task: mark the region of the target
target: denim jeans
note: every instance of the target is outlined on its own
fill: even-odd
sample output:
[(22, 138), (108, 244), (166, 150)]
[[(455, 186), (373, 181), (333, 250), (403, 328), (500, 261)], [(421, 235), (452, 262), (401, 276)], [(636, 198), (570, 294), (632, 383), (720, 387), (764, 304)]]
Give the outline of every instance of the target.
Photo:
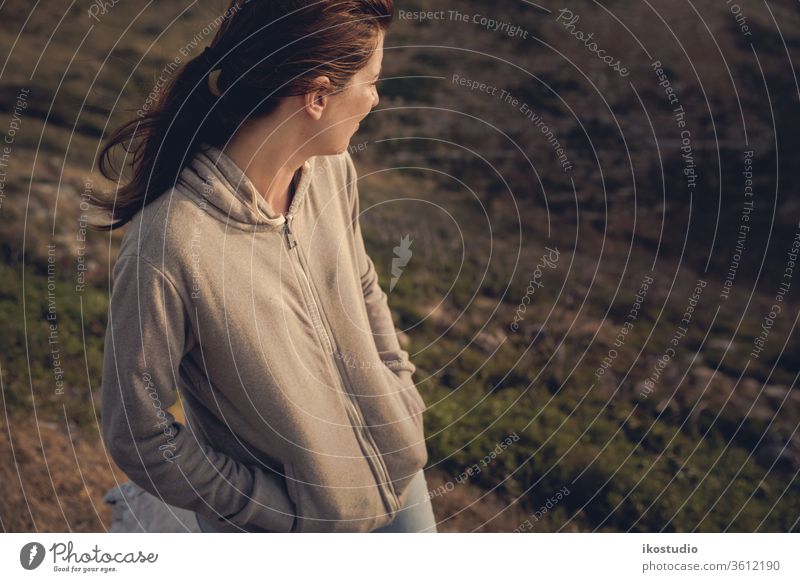
[[(412, 480), (409, 486), (409, 495), (406, 503), (391, 522), (385, 526), (372, 531), (371, 533), (437, 533), (436, 523), (428, 493), (428, 488), (424, 473), (422, 469)], [(207, 533), (215, 531), (211, 528), (209, 523), (198, 514), (197, 515), (200, 532)]]
[(412, 480), (409, 486), (409, 495), (405, 506), (398, 512), (393, 521), (383, 527), (372, 531), (371, 533), (437, 533), (436, 523), (428, 493), (428, 488), (424, 473), (422, 469)]

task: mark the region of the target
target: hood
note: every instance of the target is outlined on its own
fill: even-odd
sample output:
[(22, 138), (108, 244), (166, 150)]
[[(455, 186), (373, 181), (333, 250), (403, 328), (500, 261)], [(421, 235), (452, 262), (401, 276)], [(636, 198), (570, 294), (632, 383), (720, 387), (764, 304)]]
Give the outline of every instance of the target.
[[(246, 229), (260, 227), (282, 227), (285, 221), (284, 216), (275, 212), (240, 167), (220, 149), (209, 145), (203, 145), (186, 166), (181, 170), (176, 184), (199, 205), (212, 215), (230, 225)], [(301, 169), (301, 175), (288, 212), (289, 216), (296, 214), (307, 192), (312, 173), (313, 158), (305, 161)], [(255, 212), (249, 205), (254, 198), (257, 202), (260, 213)]]

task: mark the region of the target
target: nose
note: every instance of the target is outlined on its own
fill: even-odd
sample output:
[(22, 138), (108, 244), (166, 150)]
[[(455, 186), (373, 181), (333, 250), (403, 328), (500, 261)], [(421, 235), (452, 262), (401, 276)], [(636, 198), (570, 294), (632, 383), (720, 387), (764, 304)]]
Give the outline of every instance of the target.
[(373, 87), (374, 98), (373, 99), (372, 108), (376, 108), (379, 103), (379, 97), (377, 89), (377, 87)]

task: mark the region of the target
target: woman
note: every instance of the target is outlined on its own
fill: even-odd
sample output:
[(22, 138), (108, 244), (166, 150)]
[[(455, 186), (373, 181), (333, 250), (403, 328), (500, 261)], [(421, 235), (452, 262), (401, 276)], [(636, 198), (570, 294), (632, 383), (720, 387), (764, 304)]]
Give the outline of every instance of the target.
[[(355, 169), (346, 148), (359, 123), (379, 102), (375, 86), (380, 71), (384, 36), (392, 18), (392, 0), (333, 0), (320, 2), (255, 0), (232, 4), (209, 49), (185, 65), (154, 109), (120, 128), (102, 151), (100, 169), (111, 179), (119, 176), (110, 159), (117, 144), (132, 152), (130, 180), (108, 198), (96, 197), (95, 203), (110, 213), (109, 230), (128, 224), (114, 269), (103, 374), (102, 424), (104, 441), (113, 459), (135, 484), (171, 505), (194, 511), (203, 531), (314, 532), (436, 531), (422, 467), (427, 463), (422, 417), (425, 405), (411, 377), (415, 369), (399, 342), (374, 265), (365, 251), (358, 220), (359, 203)], [(177, 422), (169, 410), (177, 387), (186, 415), (186, 425)]]

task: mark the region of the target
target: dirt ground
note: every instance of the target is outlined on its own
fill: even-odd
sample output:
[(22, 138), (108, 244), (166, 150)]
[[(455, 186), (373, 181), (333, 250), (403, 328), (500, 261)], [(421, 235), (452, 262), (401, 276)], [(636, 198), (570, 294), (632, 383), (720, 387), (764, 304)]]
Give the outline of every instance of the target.
[[(0, 528), (5, 532), (104, 532), (111, 525), (111, 510), (102, 500), (105, 492), (128, 479), (108, 455), (99, 437), (88, 437), (78, 426), (15, 416), (10, 418), (0, 417)], [(510, 531), (525, 519), (523, 512), (514, 506), (502, 511), (508, 505), (492, 494), (484, 495), (484, 491), (468, 482), (431, 498), (440, 532)], [(436, 469), (428, 469), (426, 473), (430, 492), (443, 491), (450, 477)]]

